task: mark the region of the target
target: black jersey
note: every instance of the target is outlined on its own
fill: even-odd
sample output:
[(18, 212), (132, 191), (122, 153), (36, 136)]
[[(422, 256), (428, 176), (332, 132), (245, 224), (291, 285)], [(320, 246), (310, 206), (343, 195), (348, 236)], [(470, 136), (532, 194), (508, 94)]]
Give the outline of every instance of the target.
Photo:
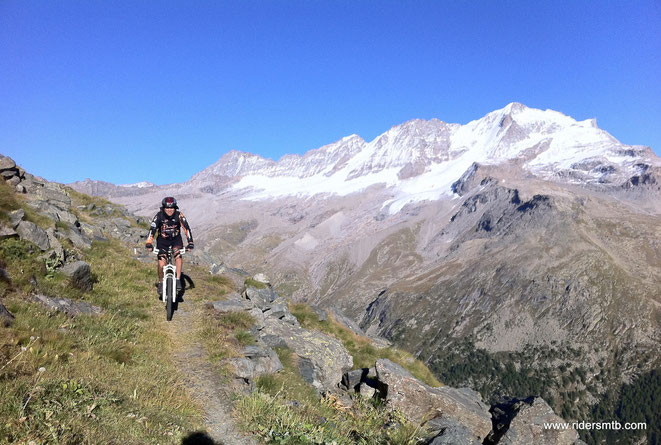
[(152, 220), (146, 243), (151, 244), (158, 231), (158, 238), (169, 239), (174, 239), (180, 236), (182, 229), (186, 237), (188, 244), (192, 244), (193, 240), (192, 233), (187, 221), (183, 214), (176, 209), (171, 217), (161, 210)]

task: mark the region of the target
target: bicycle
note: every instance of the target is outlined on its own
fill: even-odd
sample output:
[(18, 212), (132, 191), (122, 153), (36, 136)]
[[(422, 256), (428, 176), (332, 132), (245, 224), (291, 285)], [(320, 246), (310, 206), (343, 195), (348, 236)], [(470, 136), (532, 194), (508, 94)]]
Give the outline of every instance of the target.
[[(177, 309), (178, 305), (178, 293), (176, 287), (176, 266), (174, 260), (174, 253), (171, 246), (167, 250), (162, 252), (166, 254), (166, 263), (163, 269), (163, 275), (161, 299), (165, 304), (166, 308), (166, 315), (167, 321), (171, 321), (173, 314)], [(186, 252), (185, 248), (181, 248), (179, 251), (181, 256)], [(154, 248), (154, 254), (158, 255), (162, 250)]]

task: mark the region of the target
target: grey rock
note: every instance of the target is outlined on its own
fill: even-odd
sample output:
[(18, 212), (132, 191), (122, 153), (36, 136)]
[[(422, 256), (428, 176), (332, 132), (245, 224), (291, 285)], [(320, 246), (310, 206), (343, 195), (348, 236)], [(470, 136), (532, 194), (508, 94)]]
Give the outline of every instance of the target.
[(15, 190), (17, 194), (18, 193), (23, 194), (27, 192), (25, 185), (21, 184), (19, 184), (15, 186)]
[[(253, 308), (247, 312), (255, 319), (255, 323), (251, 329), (251, 332), (256, 335), (265, 327), (264, 323), (265, 317), (263, 312), (258, 308)], [(242, 300), (245, 301), (247, 300)]]
[(0, 171), (5, 170), (12, 169), (16, 167), (16, 163), (14, 162), (12, 158), (0, 155)]
[(245, 357), (228, 359), (227, 362), (235, 368), (235, 377), (243, 379), (247, 381), (251, 381), (260, 376), (266, 374), (273, 374), (278, 372), (284, 368), (275, 351), (266, 346), (248, 346), (242, 351)]
[(49, 241), (50, 247), (61, 264), (65, 261), (66, 257), (65, 252), (61, 244), (57, 238), (55, 231), (52, 227), (46, 230)]
[(56, 187), (50, 186), (37, 189), (36, 194), (40, 201), (45, 201), (49, 204), (59, 207), (61, 209), (67, 209), (71, 207), (71, 200), (67, 194), (63, 191)]
[(33, 296), (33, 298), (38, 302), (53, 310), (62, 312), (72, 317), (79, 315), (99, 315), (103, 313), (103, 309), (97, 306), (95, 306), (83, 301), (77, 301), (65, 298), (55, 298), (39, 294)]
[(399, 365), (387, 359), (379, 359), (376, 363), (376, 370), (379, 381), (384, 384), (386, 389), (385, 400), (388, 405), (399, 410), (409, 419), (415, 422), (422, 422), (430, 418), (441, 416), (454, 421), (468, 428), (475, 439), (482, 441), (492, 429), (491, 414), (478, 393), (467, 388), (459, 389), (445, 387), (433, 388), (421, 382)]
[(275, 304), (271, 306), (271, 307), (264, 311), (264, 317), (273, 317), (279, 319), (284, 318), (289, 312), (287, 306), (282, 304)]
[(280, 336), (276, 335), (264, 335), (260, 337), (260, 340), (265, 344), (272, 348), (286, 348), (288, 347), (286, 342)]
[(40, 250), (44, 251), (48, 250), (50, 246), (46, 232), (42, 229), (31, 222), (27, 221), (21, 221), (16, 228), (20, 238), (31, 242), (35, 244)]
[[(14, 177), (18, 177), (18, 170), (18, 169), (13, 168), (15, 169), (10, 169), (4, 170), (0, 172), (0, 176), (7, 181)], [(18, 179), (20, 183), (20, 178), (18, 178)], [(11, 184), (14, 185), (16, 184)]]
[(259, 289), (252, 287), (248, 287), (244, 293), (244, 297), (249, 300), (250, 300), (253, 305), (263, 310), (263, 311), (269, 308), (274, 301), (278, 298), (278, 294), (270, 287), (263, 289)]
[(266, 275), (262, 273), (260, 273), (255, 275), (254, 274), (253, 278), (255, 281), (266, 284), (271, 284), (271, 283), (268, 277), (266, 277)]
[(521, 401), (514, 418), (510, 423), (509, 427), (499, 442), (500, 444), (515, 445), (531, 444), (550, 445), (573, 444), (579, 439), (578, 433), (572, 428), (565, 430), (545, 429), (543, 424), (550, 423), (565, 423), (565, 421), (554, 413), (550, 406), (541, 398), (535, 397), (532, 402), (526, 401)]
[(24, 210), (23, 209), (19, 209), (9, 213), (10, 220), (11, 226), (15, 229), (24, 218), (25, 214)]
[(8, 227), (0, 226), (0, 239), (13, 238), (19, 237), (18, 233), (14, 230)]
[(7, 327), (11, 326), (13, 322), (15, 319), (14, 315), (9, 312), (4, 305), (0, 303), (0, 323), (2, 326)]
[(288, 313), (280, 320), (284, 323), (285, 323), (289, 324), (293, 326), (300, 326), (300, 324), (298, 320), (293, 314), (289, 313)]
[(344, 374), (341, 381), (342, 385), (348, 390), (356, 390), (365, 377), (367, 376), (368, 370), (364, 368), (350, 371)]
[(250, 305), (241, 300), (235, 300), (231, 300), (221, 301), (212, 302), (212, 306), (215, 311), (222, 313), (247, 311), (251, 309)]
[(311, 309), (316, 313), (318, 317), (318, 321), (323, 322), (328, 321), (328, 313), (329, 312), (324, 309), (317, 306), (311, 306)]
[(425, 424), (425, 427), (435, 432), (435, 436), (427, 442), (427, 445), (481, 445), (482, 442), (476, 439), (471, 432), (466, 426), (460, 424), (455, 421), (443, 417), (439, 417), (431, 420)]
[(14, 176), (6, 180), (7, 184), (8, 184), (11, 186), (16, 187), (21, 181), (21, 180), (18, 176)]
[(71, 227), (70, 231), (65, 235), (74, 245), (74, 246), (80, 249), (87, 249), (91, 248), (92, 242), (75, 227)]
[(224, 265), (219, 265), (215, 263), (214, 263), (210, 266), (209, 273), (213, 275), (219, 275), (223, 273), (224, 273), (225, 269)]
[(366, 383), (361, 383), (359, 386), (358, 393), (359, 391), (360, 395), (366, 398), (370, 399), (374, 397), (377, 392), (377, 389), (371, 386)]
[(65, 265), (60, 271), (70, 278), (72, 285), (84, 291), (92, 291), (94, 281), (91, 272), (91, 268), (87, 262), (80, 261), (79, 261)]
[(289, 349), (293, 350), (300, 359), (307, 359), (311, 363), (313, 377), (310, 383), (320, 391), (327, 390), (335, 390), (340, 382), (343, 374), (351, 369), (353, 365), (353, 358), (346, 350), (340, 341), (323, 333), (308, 331), (298, 326), (287, 324), (272, 318), (265, 318), (265, 327), (262, 332), (262, 336), (271, 335), (278, 337), (284, 341)]
[(91, 240), (102, 241), (107, 241), (108, 239), (98, 227), (84, 222), (80, 222), (80, 226), (79, 230), (84, 236)]

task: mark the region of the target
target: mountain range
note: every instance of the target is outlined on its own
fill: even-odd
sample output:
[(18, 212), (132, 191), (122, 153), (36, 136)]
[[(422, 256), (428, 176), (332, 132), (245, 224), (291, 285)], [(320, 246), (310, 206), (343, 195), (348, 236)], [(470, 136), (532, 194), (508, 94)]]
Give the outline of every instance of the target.
[(290, 154), (276, 161), (233, 150), (184, 183), (159, 186), (146, 183), (124, 186), (88, 180), (70, 185), (81, 192), (108, 197), (140, 215), (154, 216), (163, 196), (174, 195), (192, 225), (197, 243), (209, 261), (269, 274), (279, 291), (291, 298), (341, 310), (369, 334), (385, 337), (424, 359), (444, 381), (472, 386), (488, 397), (530, 394), (531, 388), (555, 405), (565, 418), (577, 418), (609, 390), (659, 366), (661, 303), (661, 221), (661, 161), (649, 147), (624, 145), (590, 120), (577, 121), (556, 111), (529, 108), (516, 102), (465, 125), (446, 123), (436, 119), (408, 121), (367, 142), (355, 134), (300, 156)]

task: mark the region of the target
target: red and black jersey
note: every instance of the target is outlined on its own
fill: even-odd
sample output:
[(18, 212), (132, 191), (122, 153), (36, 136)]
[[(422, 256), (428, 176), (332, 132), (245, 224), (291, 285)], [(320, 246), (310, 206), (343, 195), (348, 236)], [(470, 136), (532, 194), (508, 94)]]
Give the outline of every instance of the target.
[(169, 239), (173, 239), (179, 237), (182, 230), (186, 236), (188, 244), (192, 244), (193, 240), (192, 233), (187, 221), (183, 214), (177, 210), (176, 210), (170, 218), (164, 211), (159, 211), (153, 219), (151, 224), (146, 243), (149, 244), (153, 243), (154, 238), (158, 231), (158, 238)]

